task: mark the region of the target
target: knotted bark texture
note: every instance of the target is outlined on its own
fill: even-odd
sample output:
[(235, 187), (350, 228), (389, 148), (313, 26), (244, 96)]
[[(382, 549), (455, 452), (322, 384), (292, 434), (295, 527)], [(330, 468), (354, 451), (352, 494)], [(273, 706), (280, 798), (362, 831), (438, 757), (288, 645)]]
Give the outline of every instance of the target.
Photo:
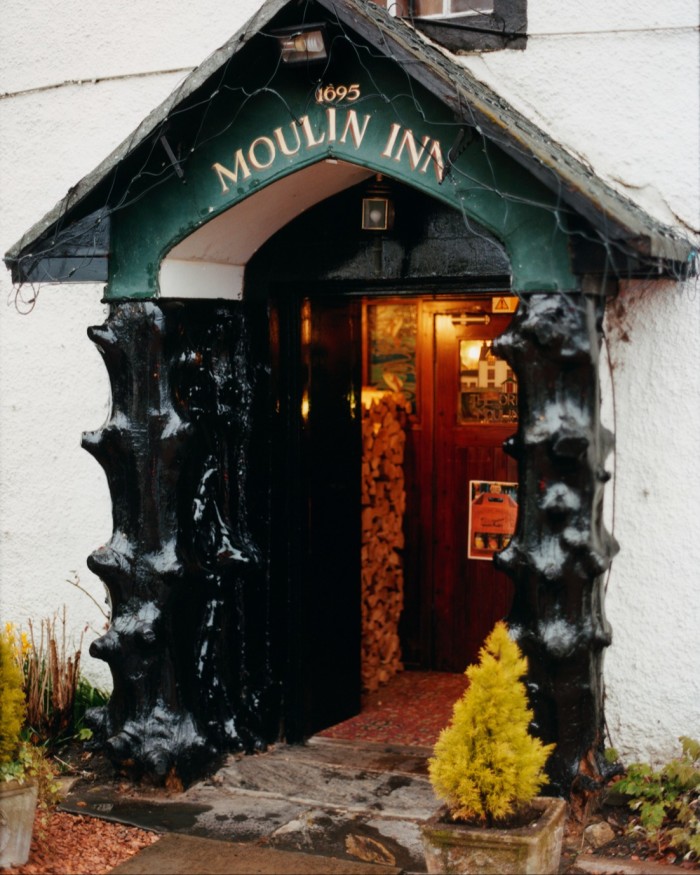
[(113, 410), (104, 428), (84, 435), (83, 445), (104, 466), (112, 498), (114, 531), (109, 542), (89, 556), (88, 566), (102, 578), (109, 592), (112, 613), (110, 630), (90, 646), (92, 655), (109, 663), (115, 687), (107, 707), (92, 713), (93, 722), (113, 762), (122, 769), (158, 782), (187, 783), (224, 751), (259, 748), (274, 736), (275, 692), (270, 665), (269, 598), (264, 525), (268, 518), (266, 489), (250, 487), (259, 468), (267, 463), (266, 442), (255, 433), (255, 423), (264, 421), (264, 395), (260, 390), (262, 369), (256, 369), (243, 305), (209, 302), (115, 303), (106, 325), (88, 330), (103, 356), (111, 382)]
[(609, 771), (604, 761), (603, 652), (611, 641), (611, 630), (604, 613), (603, 577), (618, 546), (603, 525), (603, 487), (609, 476), (603, 464), (613, 446), (613, 436), (600, 422), (599, 371), (602, 313), (602, 301), (588, 296), (556, 294), (533, 294), (523, 299), (508, 331), (494, 343), (495, 353), (510, 362), (519, 380), (519, 426), (517, 434), (506, 443), (506, 450), (519, 460), (519, 514), (516, 534), (506, 549), (496, 556), (495, 562), (513, 578), (516, 592), (508, 624), (529, 661), (528, 681), (530, 700), (535, 712), (535, 730), (543, 740), (557, 745), (548, 765), (552, 791), (581, 801)]

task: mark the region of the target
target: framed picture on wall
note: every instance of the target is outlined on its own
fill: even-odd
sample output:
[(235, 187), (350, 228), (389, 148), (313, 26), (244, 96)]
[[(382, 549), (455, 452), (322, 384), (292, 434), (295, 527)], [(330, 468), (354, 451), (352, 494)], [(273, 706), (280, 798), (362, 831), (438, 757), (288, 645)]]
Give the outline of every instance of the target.
[(494, 481), (482, 481), (470, 480), (469, 486), (468, 559), (491, 560), (494, 554), (508, 545), (515, 531), (518, 507), (517, 500), (517, 483)]
[(366, 302), (365, 311), (366, 355), (363, 378), (363, 384), (378, 390), (401, 393), (410, 404), (412, 412), (417, 412), (417, 363), (418, 301), (387, 300)]

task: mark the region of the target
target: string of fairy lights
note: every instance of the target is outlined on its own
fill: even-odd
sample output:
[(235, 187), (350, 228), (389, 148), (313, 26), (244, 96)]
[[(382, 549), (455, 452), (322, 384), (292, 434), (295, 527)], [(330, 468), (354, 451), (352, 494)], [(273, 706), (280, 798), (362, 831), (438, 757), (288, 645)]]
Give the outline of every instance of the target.
[[(357, 105), (379, 98), (389, 105), (397, 120), (406, 123), (401, 110), (406, 100), (426, 124), (454, 129), (454, 144), (448, 152), (443, 183), (462, 192), (459, 199), (461, 217), (468, 234), (497, 246), (471, 216), (465, 192), (472, 186), (488, 190), (503, 200), (507, 210), (509, 204), (519, 202), (550, 212), (553, 218), (552, 233), (575, 235), (604, 249), (606, 256), (601, 285), (604, 289), (608, 280), (626, 279), (616, 255), (634, 258), (637, 254), (630, 246), (590, 226), (590, 231), (570, 228), (565, 219), (574, 212), (565, 201), (562, 179), (552, 169), (550, 186), (555, 192), (555, 205), (522, 198), (502, 188), (492, 158), (504, 144), (494, 132), (484, 137), (475, 110), (456, 87), (455, 95), (460, 111), (454, 122), (432, 118), (420, 97), (406, 59), (393, 57), (391, 46), (384, 40), (382, 52), (363, 40), (356, 39), (336, 14), (334, 24), (338, 31), (331, 41), (326, 63), (310, 82), (307, 98), (300, 112), (295, 110), (274, 85), (282, 63), (280, 54), (265, 79), (253, 91), (229, 81), (230, 69), (236, 55), (232, 54), (212, 76), (210, 92), (199, 100), (179, 105), (186, 80), (182, 81), (170, 100), (173, 108), (149, 135), (149, 146), (137, 171), (131, 178), (118, 199), (113, 200), (118, 176), (114, 171), (93, 231), (93, 251), (97, 251), (102, 222), (108, 217), (128, 208), (149, 195), (158, 187), (172, 181), (178, 171), (171, 161), (163, 161), (158, 169), (150, 169), (154, 155), (170, 124), (185, 117), (194, 118), (194, 133), (186, 155), (177, 159), (181, 169), (187, 170), (187, 162), (208, 144), (234, 128), (250, 103), (263, 97), (280, 101), (291, 122), (298, 124), (314, 101), (314, 93), (332, 63), (334, 48), (340, 44), (351, 47), (366, 84)], [(468, 168), (460, 161), (460, 139), (466, 127), (472, 132), (466, 139), (469, 145), (477, 135), (491, 176), (488, 184), (470, 174)], [(372, 70), (372, 62), (388, 58), (403, 72), (405, 89), (390, 95), (384, 93)], [(35, 305), (43, 283), (52, 279), (17, 284), (13, 290), (15, 307), (22, 313), (30, 312)], [(207, 133), (207, 123), (214, 103), (224, 92), (237, 100), (235, 110), (219, 125)], [(606, 375), (610, 396), (612, 427), (616, 431), (617, 411), (613, 360), (607, 337), (603, 335)], [(617, 460), (615, 456), (612, 481), (605, 493), (610, 495), (609, 516), (610, 530), (614, 532), (617, 500)], [(62, 245), (85, 240), (86, 232), (65, 230), (63, 215), (55, 225), (54, 240), (61, 234)], [(577, 289), (558, 293), (569, 308), (580, 307)], [(138, 129), (119, 150), (127, 156), (138, 143)], [(48, 241), (46, 248), (27, 257), (36, 261), (52, 253), (54, 241)], [(678, 267), (675, 279), (681, 283), (694, 271)], [(183, 191), (196, 200), (193, 179), (186, 177), (190, 189), (183, 185)], [(603, 586), (607, 590), (611, 570), (609, 566)], [(80, 264), (88, 264), (93, 256), (87, 254)], [(308, 13), (312, 4), (307, 1), (303, 13)], [(527, 300), (521, 297), (521, 306), (527, 306)], [(262, 37), (276, 38), (263, 32)], [(696, 286), (698, 270), (695, 264)]]
[[(606, 254), (603, 283), (628, 277), (620, 268), (616, 254), (634, 260), (638, 255), (631, 246), (592, 227), (590, 231), (569, 227), (565, 219), (575, 212), (565, 203), (563, 179), (551, 169), (550, 187), (555, 193), (555, 205), (524, 198), (501, 187), (491, 154), (507, 146), (513, 152), (514, 144), (492, 130), (485, 136), (473, 107), (455, 86), (455, 97), (462, 111), (454, 121), (431, 118), (419, 96), (409, 68), (422, 61), (395, 57), (390, 43), (383, 39), (381, 51), (363, 40), (356, 39), (336, 13), (332, 23), (338, 32), (331, 39), (325, 66), (310, 80), (307, 98), (301, 113), (295, 111), (274, 84), (282, 63), (280, 53), (265, 80), (252, 90), (228, 81), (230, 69), (236, 55), (233, 51), (212, 77), (212, 87), (207, 96), (185, 105), (178, 105), (187, 81), (183, 80), (169, 100), (173, 108), (148, 135), (149, 145), (138, 169), (131, 177), (118, 199), (113, 202), (118, 166), (111, 171), (112, 176), (102, 209), (98, 211), (93, 237), (93, 254), (86, 254), (74, 268), (73, 274), (91, 261), (96, 251), (102, 223), (106, 218), (130, 207), (182, 173), (190, 159), (208, 143), (222, 136), (235, 126), (250, 102), (262, 97), (270, 97), (280, 101), (291, 122), (297, 124), (313, 103), (315, 91), (332, 62), (334, 48), (338, 42), (350, 47), (367, 83), (356, 105), (379, 98), (390, 106), (397, 120), (404, 123), (401, 106), (405, 100), (428, 126), (454, 128), (456, 144), (466, 127), (479, 137), (482, 153), (489, 169), (490, 180), (476, 179), (459, 159), (459, 149), (449, 149), (442, 184), (451, 186), (459, 192), (462, 219), (470, 236), (480, 237), (493, 246), (493, 240), (482, 233), (469, 212), (468, 195), (471, 186), (495, 194), (504, 203), (506, 212), (510, 204), (521, 203), (550, 212), (553, 218), (552, 234), (575, 235), (604, 249)], [(197, 117), (196, 128), (186, 155), (176, 161), (164, 160), (153, 170), (153, 157), (170, 125), (185, 115)], [(84, 227), (74, 233), (64, 227), (64, 215), (54, 225), (53, 235), (44, 248), (23, 257), (31, 266), (52, 254), (57, 238), (65, 246), (81, 241), (84, 245), (87, 232)], [(386, 95), (371, 70), (371, 61), (392, 59), (405, 78), (405, 90)], [(36, 302), (42, 285), (59, 279), (48, 275), (39, 282), (27, 281), (15, 284), (11, 293), (19, 312), (29, 312)], [(237, 98), (237, 106), (222, 125), (205, 135), (206, 124), (213, 104), (225, 92)], [(675, 279), (680, 281), (697, 272), (697, 263), (674, 267)], [(129, 155), (140, 142), (138, 128), (120, 148), (121, 155)], [(183, 185), (183, 195), (196, 199), (195, 181), (185, 177), (190, 189)], [(302, 22), (311, 14), (312, 1), (306, 0), (301, 15)], [(561, 293), (571, 306), (576, 306), (572, 296), (563, 289)], [(374, 6), (374, 15), (388, 15), (386, 10)], [(263, 38), (277, 39), (263, 30), (259, 33)], [(527, 159), (526, 150), (520, 149), (521, 154)]]

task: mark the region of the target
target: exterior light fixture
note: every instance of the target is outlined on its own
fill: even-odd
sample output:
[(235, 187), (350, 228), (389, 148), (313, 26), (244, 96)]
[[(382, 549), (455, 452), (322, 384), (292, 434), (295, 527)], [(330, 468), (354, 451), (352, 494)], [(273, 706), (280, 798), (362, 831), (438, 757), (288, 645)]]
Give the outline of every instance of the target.
[(389, 186), (383, 180), (381, 174), (377, 174), (376, 179), (366, 191), (362, 200), (362, 229), (373, 231), (387, 231), (394, 227), (394, 205), (390, 195)]
[(282, 62), (288, 64), (295, 64), (324, 61), (328, 56), (325, 33), (325, 26), (321, 24), (310, 24), (302, 26), (287, 28), (274, 31), (273, 36), (278, 40)]

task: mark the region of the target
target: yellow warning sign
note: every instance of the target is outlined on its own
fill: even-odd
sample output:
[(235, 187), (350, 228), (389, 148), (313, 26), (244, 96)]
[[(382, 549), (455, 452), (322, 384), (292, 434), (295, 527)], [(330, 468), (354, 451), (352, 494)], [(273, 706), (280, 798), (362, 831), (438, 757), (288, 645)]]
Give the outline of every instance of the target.
[(492, 313), (498, 313), (502, 314), (509, 313), (513, 313), (516, 311), (519, 300), (517, 296), (496, 296), (492, 298)]

